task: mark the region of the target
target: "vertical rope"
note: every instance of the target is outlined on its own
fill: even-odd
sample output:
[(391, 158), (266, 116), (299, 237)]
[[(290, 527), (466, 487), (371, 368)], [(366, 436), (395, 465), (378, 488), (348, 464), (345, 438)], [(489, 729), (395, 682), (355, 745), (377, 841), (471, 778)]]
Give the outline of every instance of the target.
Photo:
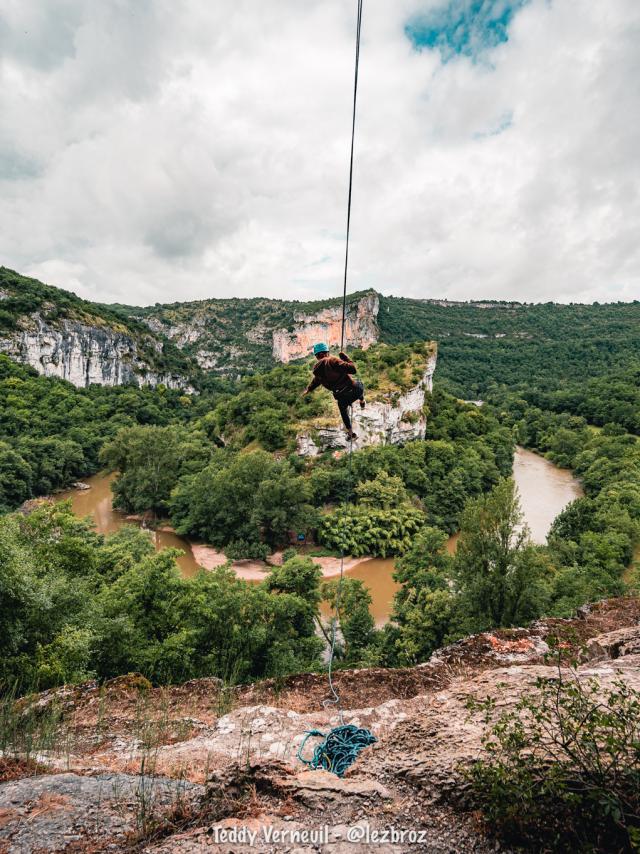
[[(341, 334), (341, 352), (344, 348), (346, 313), (347, 283), (353, 176), (354, 145), (360, 44), (363, 0), (358, 0), (357, 9), (356, 44), (351, 138), (346, 237), (343, 289)], [(331, 696), (323, 701), (323, 706), (326, 710), (331, 704), (337, 708), (341, 725), (345, 724), (342, 710), (340, 706), (340, 698), (333, 682), (333, 665), (340, 605), (344, 574), (344, 530), (340, 550), (340, 574), (336, 592), (335, 611), (332, 619), (331, 642), (328, 669), (328, 677)], [(344, 520), (347, 506), (350, 502), (352, 490), (352, 459), (353, 441), (350, 435), (349, 442), (349, 454), (347, 492), (344, 498), (342, 507)], [(350, 406), (350, 419), (353, 427), (353, 406)]]
[(341, 352), (344, 348), (346, 313), (347, 283), (349, 247), (352, 196), (353, 176), (354, 147), (358, 78), (362, 13), (363, 0), (358, 0), (357, 11), (355, 62), (352, 118), (349, 179), (345, 255), (343, 289), (341, 337)]

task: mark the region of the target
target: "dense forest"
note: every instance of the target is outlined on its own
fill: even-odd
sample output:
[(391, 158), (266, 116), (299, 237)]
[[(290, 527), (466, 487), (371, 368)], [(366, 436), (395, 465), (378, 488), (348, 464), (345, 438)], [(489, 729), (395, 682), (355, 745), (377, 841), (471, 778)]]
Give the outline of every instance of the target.
[[(327, 455), (307, 462), (286, 450), (286, 435), (279, 453), (269, 452), (270, 430), (263, 446), (252, 418), (265, 415), (275, 398), (278, 423), (290, 424), (291, 412), (319, 404), (295, 398), (303, 372), (295, 365), (247, 379), (243, 387), (204, 401), (169, 392), (134, 389), (74, 389), (63, 382), (40, 378), (4, 359), (3, 385), (31, 408), (31, 442), (43, 459), (62, 458), (62, 446), (47, 456), (47, 441), (76, 443), (91, 469), (100, 464), (118, 466), (114, 500), (126, 509), (152, 509), (171, 518), (178, 529), (223, 547), (231, 557), (254, 555), (285, 545), (290, 527), (316, 531), (323, 546), (357, 553), (398, 555), (396, 576), (401, 585), (389, 624), (376, 630), (368, 609), (370, 597), (362, 582), (348, 579), (341, 600), (342, 664), (416, 664), (445, 642), (485, 628), (522, 624), (545, 613), (566, 615), (585, 601), (624, 592), (634, 548), (640, 540), (640, 448), (637, 438), (612, 422), (600, 430), (578, 415), (539, 409), (515, 394), (479, 409), (438, 390), (430, 398), (427, 437), (406, 445), (368, 448), (354, 454), (350, 473), (346, 458)], [(182, 580), (170, 550), (156, 554), (144, 533), (130, 527), (104, 538), (63, 505), (43, 505), (29, 515), (7, 513), (0, 521), (3, 615), (3, 679), (46, 685), (137, 670), (157, 683), (213, 674), (234, 681), (321, 667), (319, 602), (335, 600), (335, 581), (323, 582), (312, 558), (285, 552), (286, 562), (259, 585), (238, 581), (228, 568)], [(544, 453), (559, 464), (570, 465), (583, 480), (586, 494), (558, 516), (546, 546), (534, 546), (520, 525), (521, 517), (510, 472), (515, 441)], [(19, 479), (18, 455), (32, 471), (42, 471), (20, 454), (21, 435), (6, 444), (4, 471)], [(459, 548), (453, 557), (444, 549), (447, 533), (459, 529)], [(229, 445), (221, 446), (219, 436), (230, 422), (237, 428)], [(574, 397), (578, 408), (591, 401), (591, 387), (587, 385)], [(349, 490), (353, 498), (346, 517), (335, 511)], [(76, 412), (77, 423), (64, 427), (62, 414)]]
[(586, 305), (532, 304), (490, 302), (480, 303), (443, 303), (381, 296), (379, 318), (382, 340), (396, 343), (421, 338), (431, 338), (439, 341), (439, 379), (453, 393), (465, 399), (485, 399), (500, 387), (559, 392), (574, 383), (603, 376), (606, 384), (617, 375), (632, 372), (640, 362), (640, 302)]

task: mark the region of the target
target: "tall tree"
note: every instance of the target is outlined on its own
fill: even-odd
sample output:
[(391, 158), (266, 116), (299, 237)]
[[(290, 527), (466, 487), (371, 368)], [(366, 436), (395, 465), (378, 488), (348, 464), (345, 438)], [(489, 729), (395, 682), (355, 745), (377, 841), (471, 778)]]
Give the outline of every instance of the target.
[(545, 564), (540, 550), (531, 542), (528, 528), (524, 525), (515, 483), (510, 477), (500, 481), (491, 492), (469, 502), (462, 516), (460, 535), (453, 567), (453, 574), (459, 598), (458, 613), (462, 631), (482, 631), (493, 627), (523, 625), (539, 616), (542, 611), (547, 593), (544, 582)]

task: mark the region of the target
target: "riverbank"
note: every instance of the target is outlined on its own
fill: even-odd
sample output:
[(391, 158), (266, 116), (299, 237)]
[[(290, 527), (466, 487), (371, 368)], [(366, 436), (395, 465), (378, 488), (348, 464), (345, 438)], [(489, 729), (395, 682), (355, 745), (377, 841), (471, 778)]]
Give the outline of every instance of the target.
[[(178, 549), (183, 553), (176, 559), (183, 577), (192, 577), (203, 569), (212, 570), (227, 563), (226, 555), (209, 545), (192, 542), (178, 535), (170, 527), (146, 528), (141, 517), (129, 517), (112, 506), (111, 483), (116, 475), (101, 473), (88, 478), (82, 488), (69, 490), (56, 496), (56, 500), (70, 499), (75, 514), (93, 518), (97, 531), (104, 534), (113, 533), (126, 524), (141, 524), (158, 550), (165, 548)], [(520, 494), (524, 518), (535, 543), (544, 543), (553, 520), (569, 502), (583, 494), (580, 484), (568, 470), (559, 468), (534, 452), (518, 447), (515, 452), (513, 475)], [(393, 579), (394, 560), (365, 557), (356, 558), (347, 556), (344, 563), (345, 574), (349, 577), (361, 580), (370, 591), (372, 598), (371, 612), (377, 624), (382, 624), (388, 619), (398, 585)], [(231, 566), (238, 577), (253, 583), (262, 581), (267, 577), (272, 565), (277, 564), (283, 554), (276, 553), (266, 562), (254, 560), (234, 561)], [(340, 572), (340, 558), (330, 556), (318, 557), (312, 554), (313, 559), (320, 566), (324, 579), (336, 578)], [(449, 553), (455, 552), (457, 538), (455, 534), (447, 540)], [(309, 547), (302, 551), (311, 554), (314, 550)]]

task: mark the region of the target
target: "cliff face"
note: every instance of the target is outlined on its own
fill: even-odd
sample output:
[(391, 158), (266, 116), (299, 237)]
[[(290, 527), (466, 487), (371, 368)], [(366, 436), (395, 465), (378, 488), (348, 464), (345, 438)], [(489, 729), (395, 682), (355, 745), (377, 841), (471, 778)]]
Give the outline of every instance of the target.
[[(418, 384), (402, 395), (387, 395), (382, 399), (367, 401), (366, 408), (362, 411), (357, 403), (353, 408), (353, 417), (354, 429), (358, 437), (353, 443), (353, 449), (357, 450), (370, 445), (400, 444), (417, 439), (424, 439), (426, 430), (426, 417), (424, 413), (425, 394), (432, 391), (434, 374), (437, 360), (437, 350), (434, 343), (432, 352), (427, 360), (422, 378)], [(336, 404), (335, 413), (335, 426), (320, 426), (302, 431), (297, 438), (297, 449), (300, 456), (315, 456), (324, 451), (333, 449), (342, 450), (347, 449), (349, 445)]]
[[(0, 336), (0, 350), (16, 360), (30, 365), (43, 375), (62, 378), (79, 387), (85, 387), (93, 383), (112, 386), (133, 382), (139, 385), (157, 385), (161, 383), (171, 388), (191, 389), (183, 377), (156, 372), (138, 353), (138, 346), (131, 336), (107, 326), (98, 326), (68, 319), (59, 321), (54, 325), (43, 320), (40, 314), (36, 312), (21, 324), (21, 329)], [(161, 352), (162, 343), (154, 340), (151, 344), (157, 352)]]
[[(202, 369), (225, 373), (240, 373), (271, 368), (274, 362), (287, 362), (307, 356), (317, 341), (325, 341), (331, 346), (340, 345), (342, 302), (334, 299), (329, 305), (257, 298), (248, 300), (214, 299), (191, 303), (180, 303), (146, 309), (128, 308), (129, 316), (145, 323), (153, 333), (164, 336), (195, 359)], [(345, 346), (366, 348), (378, 341), (380, 335), (378, 326), (379, 298), (374, 291), (350, 295), (346, 310)]]
[[(312, 350), (313, 344), (322, 340), (331, 347), (340, 346), (342, 306), (331, 306), (312, 314), (294, 312), (294, 331), (278, 330), (273, 333), (273, 358), (284, 363), (307, 356)], [(379, 331), (377, 320), (379, 309), (379, 299), (377, 294), (370, 292), (358, 301), (347, 306), (345, 322), (345, 346), (365, 349), (379, 340)]]

